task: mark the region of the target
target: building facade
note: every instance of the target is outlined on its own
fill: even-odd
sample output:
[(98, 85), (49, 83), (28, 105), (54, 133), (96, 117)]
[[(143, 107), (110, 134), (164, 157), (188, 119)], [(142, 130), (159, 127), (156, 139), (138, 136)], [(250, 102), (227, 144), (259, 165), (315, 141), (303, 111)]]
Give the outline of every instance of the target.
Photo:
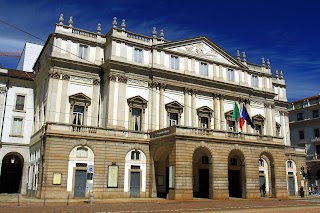
[(33, 74), (26, 72), (14, 70), (0, 69), (0, 127), (1, 131), (0, 138), (0, 166), (1, 170), (0, 177), (0, 193), (26, 193), (26, 185), (28, 181), (29, 153), (29, 149), (30, 139), (33, 132), (33, 108), (34, 104), (33, 95), (34, 87)]
[(305, 178), (309, 178), (309, 185), (320, 186), (320, 122), (320, 95), (310, 97), (290, 103), (289, 108), (290, 131), (292, 145), (304, 147), (306, 148), (307, 158), (307, 168), (305, 168)]
[[(237, 53), (236, 58), (230, 55), (206, 37), (199, 37), (171, 42), (164, 39), (163, 30), (158, 35), (154, 27), (151, 36), (145, 36), (127, 31), (125, 21), (118, 27), (116, 18), (113, 22), (111, 30), (103, 35), (99, 24), (96, 33), (74, 28), (72, 16), (66, 26), (62, 15), (53, 33), (49, 36), (34, 66), (34, 112), (33, 123), (34, 129), (30, 144), (30, 162), (27, 185), (27, 193), (42, 198), (88, 197), (91, 193), (97, 198), (136, 197), (165, 197), (171, 199), (191, 199), (195, 197), (221, 199), (230, 197), (257, 198), (264, 196), (281, 198), (298, 194), (298, 189), (304, 182), (298, 168), (305, 166), (305, 148), (291, 147), (285, 82), (281, 71), (272, 75), (269, 60), (262, 59), (261, 66), (247, 61), (245, 53)], [(254, 129), (246, 124), (241, 131), (238, 124), (232, 117), (235, 103), (241, 110), (245, 106), (254, 124)]]

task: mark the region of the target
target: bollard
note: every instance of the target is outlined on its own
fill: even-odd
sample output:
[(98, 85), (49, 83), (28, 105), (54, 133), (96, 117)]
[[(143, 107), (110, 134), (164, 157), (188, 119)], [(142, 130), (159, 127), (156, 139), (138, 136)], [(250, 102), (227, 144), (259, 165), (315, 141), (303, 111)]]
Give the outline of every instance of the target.
[(67, 206), (69, 203), (69, 198), (70, 194), (68, 194), (67, 199)]
[(94, 196), (93, 193), (90, 193), (90, 205), (92, 205)]

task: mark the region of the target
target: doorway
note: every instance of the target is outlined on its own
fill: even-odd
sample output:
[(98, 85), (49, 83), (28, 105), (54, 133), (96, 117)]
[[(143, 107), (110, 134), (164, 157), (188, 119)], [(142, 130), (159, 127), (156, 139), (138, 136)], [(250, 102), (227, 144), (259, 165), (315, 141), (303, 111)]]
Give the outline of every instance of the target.
[(140, 197), (140, 172), (131, 172), (130, 181), (130, 197)]
[(74, 193), (74, 197), (85, 197), (86, 183), (86, 177), (87, 171), (85, 170), (76, 170), (75, 176)]
[(294, 196), (295, 194), (295, 184), (294, 177), (288, 177), (289, 193), (290, 196)]
[(0, 193), (19, 193), (20, 191), (22, 175), (23, 165), (23, 160), (17, 155), (12, 153), (8, 153), (4, 158), (3, 157), (1, 170), (0, 187)]
[(202, 198), (209, 198), (209, 169), (199, 169), (199, 197)]

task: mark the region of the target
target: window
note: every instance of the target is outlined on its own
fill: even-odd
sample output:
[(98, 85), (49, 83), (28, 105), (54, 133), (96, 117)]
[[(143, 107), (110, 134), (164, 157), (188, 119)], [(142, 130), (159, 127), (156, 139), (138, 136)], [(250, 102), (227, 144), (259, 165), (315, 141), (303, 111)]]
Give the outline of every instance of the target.
[(299, 139), (302, 140), (304, 139), (304, 131), (302, 130), (300, 131), (299, 132)]
[(276, 123), (276, 136), (280, 136), (281, 130), (281, 125), (278, 123)]
[(252, 86), (257, 87), (258, 87), (258, 76), (254, 75), (252, 75)]
[(259, 159), (259, 165), (260, 167), (264, 167), (264, 160), (263, 159)]
[(75, 105), (73, 111), (73, 124), (78, 125), (83, 125), (84, 113), (84, 106), (79, 106)]
[(291, 161), (287, 161), (287, 168), (293, 168), (293, 162)]
[(298, 121), (303, 120), (303, 113), (297, 113), (297, 119)]
[(15, 108), (17, 110), (24, 110), (25, 98), (25, 96), (23, 95), (17, 95), (16, 99), (16, 103)]
[(230, 165), (236, 166), (237, 164), (237, 159), (235, 158), (231, 158), (230, 161)]
[(171, 126), (178, 125), (178, 113), (170, 113), (169, 125)]
[(314, 136), (315, 138), (319, 138), (320, 136), (319, 128), (315, 128), (317, 129), (314, 129)]
[(320, 145), (316, 145), (316, 154), (319, 155), (320, 155)]
[(209, 158), (206, 156), (202, 156), (202, 157), (201, 161), (202, 159), (202, 164), (209, 164)]
[(21, 118), (13, 118), (13, 124), (11, 134), (17, 136), (22, 136), (22, 127), (23, 119)]
[(132, 118), (133, 130), (137, 131), (141, 131), (141, 115), (142, 110), (137, 108), (133, 108), (132, 111)]
[(88, 46), (80, 44), (79, 47), (79, 56), (81, 59), (85, 59), (86, 60), (88, 56)]
[(262, 134), (262, 126), (259, 124), (255, 124), (254, 129), (255, 127), (255, 133), (258, 134)]
[(234, 71), (232, 69), (228, 69), (228, 80), (230, 81), (234, 81)]
[(319, 116), (319, 110), (313, 110), (313, 118), (318, 118)]
[(171, 56), (171, 69), (173, 69), (178, 70), (179, 68), (179, 58), (176, 56)]
[(136, 150), (134, 151), (132, 151), (131, 154), (131, 160), (140, 160), (140, 152)]
[(201, 117), (201, 128), (208, 128), (209, 121), (207, 120), (209, 120), (208, 117)]
[(200, 74), (204, 76), (208, 76), (208, 65), (206, 63), (202, 63), (201, 61), (200, 70)]
[(135, 48), (134, 51), (134, 61), (137, 62), (142, 63), (142, 49)]

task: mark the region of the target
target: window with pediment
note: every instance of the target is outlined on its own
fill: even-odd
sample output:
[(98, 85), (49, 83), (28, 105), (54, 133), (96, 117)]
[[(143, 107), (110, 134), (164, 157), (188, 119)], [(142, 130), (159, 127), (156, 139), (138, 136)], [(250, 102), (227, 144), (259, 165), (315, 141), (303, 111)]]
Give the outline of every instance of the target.
[(165, 108), (167, 112), (167, 122), (168, 126), (170, 126), (179, 125), (181, 121), (181, 116), (183, 112), (183, 105), (176, 101), (172, 102), (171, 102), (165, 105)]
[(264, 132), (264, 121), (265, 121), (264, 117), (259, 114), (260, 115), (256, 115), (252, 117), (252, 120), (254, 124), (255, 134), (257, 134), (262, 135)]
[(198, 121), (198, 126), (201, 128), (210, 128), (211, 126), (211, 119), (213, 116), (213, 110), (206, 106), (204, 106), (197, 109)]
[(86, 125), (86, 116), (88, 108), (91, 104), (91, 99), (87, 96), (82, 93), (79, 93), (69, 96), (70, 110), (70, 123), (76, 125)]
[(233, 111), (234, 110), (231, 110), (227, 112), (226, 111), (225, 116), (227, 127), (227, 131), (237, 131), (238, 125), (238, 121), (237, 123), (233, 117), (232, 119)]
[(136, 131), (143, 131), (144, 129), (145, 114), (145, 110), (147, 107), (147, 100), (146, 100), (140, 96), (134, 96), (134, 97), (127, 99), (127, 101), (129, 108), (129, 129)]

